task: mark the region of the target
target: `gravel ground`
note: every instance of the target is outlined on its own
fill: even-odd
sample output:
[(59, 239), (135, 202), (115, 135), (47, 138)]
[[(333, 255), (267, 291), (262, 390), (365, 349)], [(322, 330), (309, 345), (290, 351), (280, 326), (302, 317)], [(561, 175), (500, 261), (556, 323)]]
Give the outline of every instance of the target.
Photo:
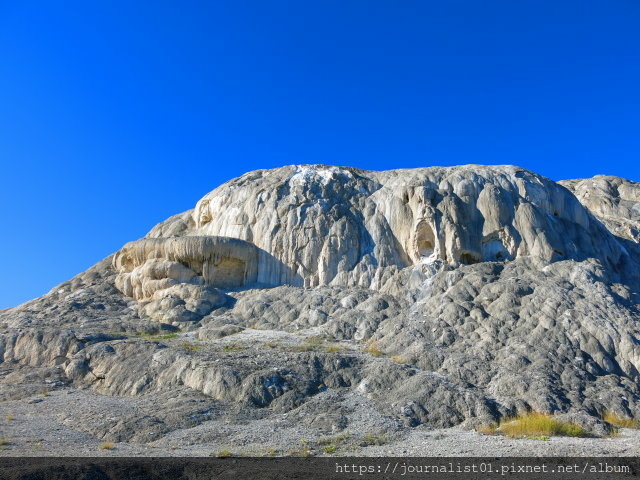
[[(173, 431), (158, 440), (146, 443), (123, 442), (114, 444), (112, 449), (101, 448), (104, 439), (67, 426), (69, 414), (81, 417), (87, 415), (108, 417), (136, 411), (146, 399), (102, 396), (92, 391), (64, 388), (0, 402), (0, 437), (5, 445), (0, 445), (0, 456), (211, 456), (227, 450), (234, 455), (259, 456), (272, 455), (402, 456), (640, 456), (640, 430), (623, 429), (614, 438), (577, 438), (555, 437), (548, 440), (509, 439), (498, 436), (487, 436), (459, 428), (441, 429), (416, 428), (404, 433), (375, 435), (363, 442), (362, 432), (346, 431), (336, 435), (320, 438), (315, 431), (294, 423), (283, 414), (245, 423), (232, 423), (224, 419), (210, 420), (193, 427)], [(263, 442), (263, 438), (269, 438), (268, 445)]]

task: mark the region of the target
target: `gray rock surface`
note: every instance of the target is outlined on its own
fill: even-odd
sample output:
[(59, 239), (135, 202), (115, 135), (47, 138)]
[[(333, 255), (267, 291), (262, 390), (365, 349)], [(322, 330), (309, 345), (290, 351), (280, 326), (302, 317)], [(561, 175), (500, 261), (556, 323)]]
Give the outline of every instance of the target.
[(133, 242), (43, 297), (0, 313), (0, 402), (30, 401), (38, 391), (85, 391), (106, 400), (112, 411), (76, 417), (59, 412), (63, 428), (118, 442), (148, 443), (165, 437), (220, 444), (220, 437), (243, 425), (268, 425), (245, 444), (266, 443), (273, 426), (308, 436), (339, 435), (362, 438), (373, 432), (399, 439), (417, 428), (475, 427), (531, 410), (556, 414), (582, 425), (595, 435), (609, 435), (611, 426), (599, 420), (608, 410), (624, 418), (640, 418), (639, 237), (639, 185), (613, 176), (557, 183), (515, 166), (470, 166), (376, 172), (325, 166), (296, 166), (251, 172), (216, 188), (191, 210), (160, 223), (143, 239)]

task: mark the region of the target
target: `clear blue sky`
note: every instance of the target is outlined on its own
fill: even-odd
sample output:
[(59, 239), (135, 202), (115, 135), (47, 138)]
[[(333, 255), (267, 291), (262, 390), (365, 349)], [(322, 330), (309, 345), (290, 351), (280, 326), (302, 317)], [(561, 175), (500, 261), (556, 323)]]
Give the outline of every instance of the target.
[(588, 177), (602, 172), (640, 181), (640, 3), (636, 0), (556, 0), (276, 1), (0, 1), (0, 148), (2, 187), (0, 191), (0, 309), (40, 295), (148, 231), (157, 222), (192, 207), (199, 198), (219, 184), (249, 170), (298, 163), (323, 163), (377, 169), (472, 163), (522, 165), (554, 179)]

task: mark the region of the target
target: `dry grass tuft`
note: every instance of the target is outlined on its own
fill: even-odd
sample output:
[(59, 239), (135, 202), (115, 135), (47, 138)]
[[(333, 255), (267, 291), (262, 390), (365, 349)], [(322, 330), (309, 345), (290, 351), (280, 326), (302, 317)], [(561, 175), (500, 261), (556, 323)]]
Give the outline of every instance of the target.
[(498, 430), (498, 425), (494, 423), (486, 425), (480, 425), (475, 428), (475, 431), (480, 434), (485, 435), (497, 435), (498, 433), (497, 428)]
[(101, 443), (100, 448), (102, 450), (111, 450), (115, 448), (115, 444), (114, 443), (109, 441), (106, 441)]
[(373, 356), (378, 357), (383, 355), (383, 351), (380, 348), (379, 343), (375, 340), (370, 340), (364, 349), (364, 352), (368, 353)]
[(399, 364), (408, 364), (410, 363), (408, 359), (406, 357), (399, 355), (394, 355), (389, 357), (389, 359), (393, 362)]
[(382, 433), (368, 433), (363, 436), (361, 444), (364, 446), (372, 446), (370, 445), (380, 446), (388, 443), (389, 439)]
[(182, 349), (189, 351), (198, 351), (200, 350), (200, 346), (192, 342), (184, 340), (180, 345)]
[(608, 423), (617, 427), (624, 428), (640, 429), (640, 421), (636, 420), (637, 419), (623, 417), (611, 411), (606, 411), (603, 417), (603, 420)]
[(306, 352), (313, 351), (316, 349), (316, 345), (305, 343), (306, 344), (301, 344), (293, 346), (292, 351), (295, 352)]
[(222, 349), (225, 352), (230, 352), (243, 350), (247, 348), (247, 346), (243, 344), (237, 343), (228, 343), (223, 346)]
[(324, 351), (327, 353), (338, 353), (343, 352), (347, 349), (346, 348), (340, 345), (330, 345), (324, 347)]
[(581, 427), (571, 423), (559, 421), (549, 414), (535, 412), (531, 412), (500, 423), (499, 430), (508, 437), (513, 438), (555, 436), (584, 437), (586, 434), (585, 430)]
[(233, 456), (232, 452), (229, 450), (222, 450), (218, 452), (216, 456), (219, 458), (227, 458)]
[(305, 338), (306, 343), (314, 345), (319, 345), (324, 343), (329, 340), (328, 339), (327, 337), (316, 335), (312, 336), (309, 336)]

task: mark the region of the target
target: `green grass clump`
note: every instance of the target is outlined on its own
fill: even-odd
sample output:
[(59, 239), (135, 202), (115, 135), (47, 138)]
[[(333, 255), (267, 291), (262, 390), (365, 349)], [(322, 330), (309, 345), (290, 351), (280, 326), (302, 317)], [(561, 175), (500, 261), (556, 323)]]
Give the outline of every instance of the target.
[(534, 412), (530, 412), (508, 420), (500, 424), (499, 429), (505, 436), (512, 438), (546, 437), (553, 436), (584, 437), (586, 433), (582, 427), (571, 423), (559, 421), (549, 414)]
[(625, 428), (640, 429), (640, 421), (632, 418), (623, 417), (611, 411), (607, 411), (603, 416), (603, 420), (616, 427)]
[(322, 437), (317, 440), (318, 445), (322, 446), (322, 451), (326, 454), (333, 454), (338, 452), (338, 449), (347, 447), (350, 439), (349, 435), (345, 433), (332, 437)]
[(327, 454), (332, 454), (336, 452), (337, 448), (335, 445), (328, 445), (323, 448), (323, 452)]
[(175, 338), (178, 334), (174, 332), (175, 333), (161, 334), (156, 334), (142, 333), (135, 336), (137, 336), (144, 339), (152, 341), (156, 341), (167, 340)]

